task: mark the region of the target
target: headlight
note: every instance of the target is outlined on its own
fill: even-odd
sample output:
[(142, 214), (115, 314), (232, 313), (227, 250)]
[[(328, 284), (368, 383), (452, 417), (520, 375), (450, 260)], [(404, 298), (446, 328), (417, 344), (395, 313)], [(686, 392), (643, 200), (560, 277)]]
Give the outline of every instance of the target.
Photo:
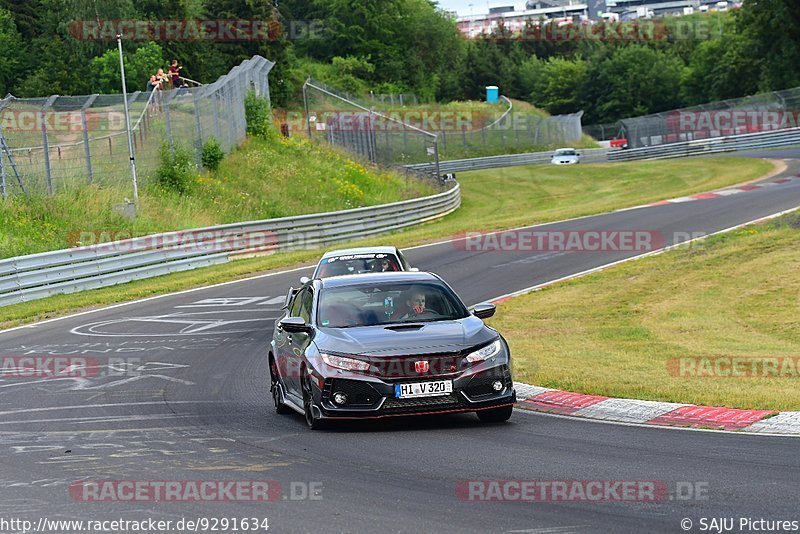
[(369, 370), (369, 363), (365, 361), (322, 353), (321, 356), (324, 362), (328, 365), (335, 368), (351, 371), (365, 371)]
[(487, 360), (500, 352), (502, 345), (501, 340), (499, 338), (489, 345), (471, 353), (466, 358), (469, 363), (474, 363)]

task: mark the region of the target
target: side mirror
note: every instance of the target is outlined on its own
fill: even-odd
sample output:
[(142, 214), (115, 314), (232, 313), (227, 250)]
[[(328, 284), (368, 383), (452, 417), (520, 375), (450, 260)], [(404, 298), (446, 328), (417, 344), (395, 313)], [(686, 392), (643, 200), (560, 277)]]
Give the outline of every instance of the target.
[(487, 303), (482, 303), (476, 305), (470, 310), (472, 314), (481, 319), (486, 319), (492, 317), (495, 313), (497, 307), (493, 304)]
[(300, 278), (300, 281), (301, 285), (305, 285), (306, 283), (310, 281), (310, 278), (305, 276), (304, 276)]
[(409, 270), (411, 272), (419, 272), (419, 268), (415, 267), (410, 267)]
[(286, 332), (291, 333), (307, 333), (311, 332), (312, 328), (310, 325), (306, 324), (304, 319), (301, 317), (287, 317), (280, 321), (280, 325)]

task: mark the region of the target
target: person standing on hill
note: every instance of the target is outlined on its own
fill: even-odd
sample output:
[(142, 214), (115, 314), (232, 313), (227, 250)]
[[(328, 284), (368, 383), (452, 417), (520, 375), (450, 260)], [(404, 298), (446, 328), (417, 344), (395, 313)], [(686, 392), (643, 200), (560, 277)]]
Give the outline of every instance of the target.
[(183, 67), (178, 65), (178, 59), (173, 59), (169, 68), (169, 74), (174, 88), (180, 88), (183, 84), (181, 78), (180, 71)]

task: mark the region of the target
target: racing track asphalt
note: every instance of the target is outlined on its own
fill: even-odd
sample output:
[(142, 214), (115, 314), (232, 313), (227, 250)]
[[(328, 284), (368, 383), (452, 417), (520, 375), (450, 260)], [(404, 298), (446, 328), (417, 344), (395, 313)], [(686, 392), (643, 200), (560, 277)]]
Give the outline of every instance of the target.
[[(690, 518), (698, 528), (700, 517), (739, 517), (798, 520), (800, 461), (798, 439), (617, 425), (517, 411), (508, 424), (481, 425), (473, 414), (346, 424), (325, 432), (308, 431), (300, 415), (276, 416), (269, 397), (265, 351), (283, 294), (309, 268), (148, 300), (0, 333), (0, 355), (82, 355), (98, 365), (98, 377), (38, 380), (0, 379), (0, 518), (97, 519), (268, 517), (272, 532), (682, 532), (680, 520)], [(620, 259), (632, 252), (547, 254), (528, 251), (473, 252), (446, 243), (408, 250), (412, 264), (442, 274), (469, 305)], [(641, 208), (546, 225), (538, 230), (650, 230), (662, 232), (669, 243), (674, 232), (713, 232), (800, 205), (800, 178), (788, 182), (726, 197)], [(636, 481), (663, 481), (672, 490), (690, 487), (707, 492), (705, 500), (669, 498), (656, 503), (620, 502), (464, 502), (455, 495), (458, 481), (490, 479)], [(274, 480), (280, 483), (286, 497), (270, 503), (85, 502), (71, 498), (67, 487), (77, 480)], [(314, 500), (292, 500), (290, 487), (300, 495), (303, 482), (322, 482), (322, 492)], [(799, 166), (792, 162), (786, 174), (796, 176)]]

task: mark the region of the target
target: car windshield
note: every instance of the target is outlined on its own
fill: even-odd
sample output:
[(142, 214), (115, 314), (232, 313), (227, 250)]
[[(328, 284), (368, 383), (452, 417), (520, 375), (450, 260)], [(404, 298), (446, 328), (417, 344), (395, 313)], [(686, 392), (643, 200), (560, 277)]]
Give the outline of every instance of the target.
[(400, 271), (399, 263), (393, 254), (368, 253), (364, 254), (333, 256), (322, 259), (316, 273), (317, 278), (366, 273), (375, 272), (387, 272)]
[(317, 322), (321, 327), (340, 328), (425, 322), (462, 319), (468, 316), (468, 312), (458, 297), (444, 285), (433, 283), (393, 283), (391, 284), (374, 284), (325, 289), (320, 294), (317, 317)]
[(576, 155), (576, 151), (574, 150), (566, 149), (568, 150), (557, 150), (555, 153), (556, 156), (572, 156)]

